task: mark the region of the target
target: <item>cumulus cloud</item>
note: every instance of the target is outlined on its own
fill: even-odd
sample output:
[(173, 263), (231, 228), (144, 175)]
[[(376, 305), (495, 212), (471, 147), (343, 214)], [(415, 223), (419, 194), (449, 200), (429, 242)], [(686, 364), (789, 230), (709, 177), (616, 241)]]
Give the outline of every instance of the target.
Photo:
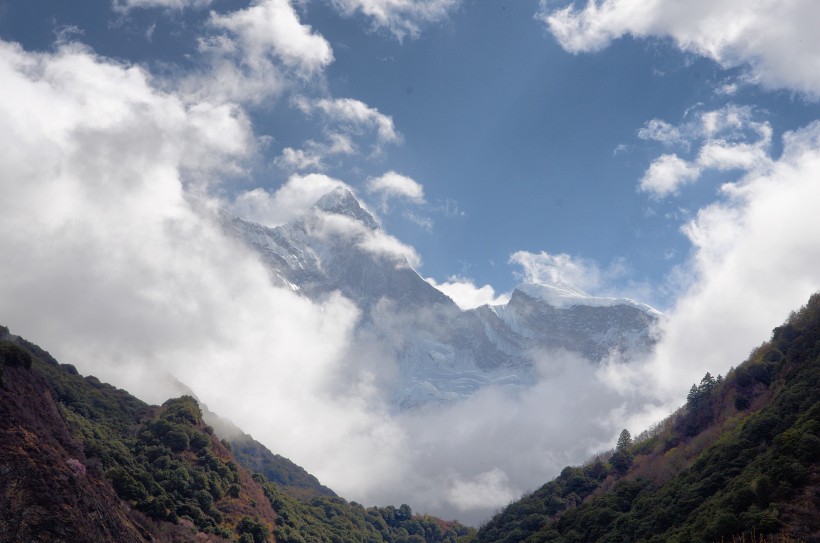
[(211, 12), (210, 23), (214, 28), (228, 30), (236, 39), (242, 50), (245, 61), (252, 65), (265, 63), (269, 57), (276, 57), (286, 65), (311, 74), (323, 68), (333, 60), (333, 55), (330, 45), (322, 36), (313, 32), (310, 26), (301, 23), (289, 0), (257, 0), (248, 8), (226, 14)]
[(393, 199), (404, 199), (416, 204), (421, 204), (425, 203), (423, 186), (408, 176), (402, 175), (394, 171), (390, 171), (378, 177), (373, 177), (368, 179), (365, 185), (365, 190), (370, 194), (377, 195), (381, 200), (381, 208), (383, 212), (388, 212), (388, 200)]
[(813, 98), (820, 98), (820, 72), (815, 52), (820, 48), (820, 36), (815, 30), (815, 23), (820, 17), (820, 5), (813, 0), (798, 0), (788, 3), (768, 1), (751, 4), (742, 0), (721, 0), (710, 2), (681, 3), (674, 0), (658, 0), (648, 3), (642, 0), (588, 0), (581, 7), (575, 2), (558, 9), (550, 0), (541, 0), (541, 7), (536, 17), (544, 22), (561, 45), (570, 52), (598, 51), (623, 36), (672, 38), (681, 50), (695, 53), (714, 60), (724, 67), (745, 66), (749, 72), (745, 79), (756, 81), (765, 87), (791, 89)]
[(296, 149), (289, 147), (284, 148), (281, 154), (274, 159), (274, 163), (285, 170), (300, 171), (309, 169), (321, 171), (327, 168), (326, 161), (331, 157), (341, 155), (353, 155), (357, 153), (357, 147), (349, 135), (338, 133), (329, 133), (325, 141), (318, 142), (314, 140), (306, 140), (303, 149)]
[(446, 281), (439, 283), (433, 278), (429, 277), (424, 280), (451, 298), (462, 310), (473, 309), (485, 305), (501, 305), (505, 304), (509, 301), (510, 295), (506, 293), (496, 295), (494, 288), (487, 284), (477, 287), (472, 279), (456, 276), (451, 276)]
[(686, 141), (681, 133), (681, 130), (665, 121), (658, 119), (652, 119), (645, 124), (645, 126), (638, 130), (637, 134), (639, 138), (646, 140), (652, 140), (660, 142), (667, 145), (675, 145)]
[(286, 223), (302, 215), (323, 196), (337, 187), (341, 187), (352, 190), (347, 184), (340, 180), (321, 174), (314, 174), (303, 175), (293, 175), (272, 194), (265, 189), (260, 187), (241, 193), (235, 198), (230, 208), (234, 214), (245, 219), (268, 226), (275, 226)]
[(388, 30), (399, 40), (409, 37), (414, 38), (420, 36), (423, 26), (443, 20), (460, 4), (462, 0), (331, 0), (332, 4), (342, 13), (349, 16), (359, 12), (371, 19), (374, 27)]
[(289, 0), (257, 0), (247, 8), (223, 14), (211, 11), (208, 23), (213, 33), (199, 38), (198, 47), (200, 53), (206, 61), (206, 67), (198, 73), (186, 75), (183, 87), (195, 100), (232, 101), (258, 104), (267, 99), (279, 97), (290, 84), (317, 76), (333, 59), (332, 49), (325, 38), (302, 23)]
[(651, 193), (655, 197), (664, 197), (674, 193), (683, 185), (694, 182), (700, 176), (701, 170), (697, 165), (693, 165), (673, 154), (664, 154), (654, 160), (645, 173), (640, 182), (640, 190)]
[(297, 171), (312, 169), (321, 171), (327, 169), (330, 159), (359, 155), (361, 146), (368, 147), (370, 158), (381, 155), (386, 145), (399, 143), (402, 137), (396, 130), (392, 118), (358, 100), (347, 98), (309, 98), (301, 95), (293, 98), (292, 103), (294, 107), (310, 118), (316, 115), (323, 124), (324, 139), (319, 141), (312, 139), (306, 141), (301, 149), (286, 147), (275, 161), (276, 165), (286, 170)]
[(337, 125), (347, 133), (359, 134), (364, 130), (374, 130), (380, 144), (399, 142), (401, 138), (394, 125), (392, 117), (386, 115), (358, 100), (350, 98), (323, 98), (311, 99), (301, 96), (295, 98), (293, 103), (299, 110), (308, 115), (318, 111), (323, 114), (328, 121)]
[(666, 146), (676, 145), (688, 151), (694, 146), (698, 152), (692, 160), (686, 160), (675, 154), (664, 154), (653, 160), (640, 181), (639, 189), (658, 199), (678, 193), (680, 188), (696, 181), (705, 170), (726, 171), (730, 170), (753, 171), (763, 171), (771, 166), (769, 155), (772, 138), (772, 128), (768, 122), (757, 119), (758, 115), (752, 107), (730, 104), (716, 110), (696, 113), (691, 121), (675, 126), (658, 119), (650, 120), (637, 134), (643, 139), (658, 141)]

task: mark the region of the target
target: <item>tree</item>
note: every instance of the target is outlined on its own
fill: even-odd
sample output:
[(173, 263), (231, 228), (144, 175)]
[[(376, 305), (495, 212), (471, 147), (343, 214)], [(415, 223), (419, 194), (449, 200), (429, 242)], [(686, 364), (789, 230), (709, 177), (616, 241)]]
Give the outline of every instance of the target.
[(631, 447), (633, 443), (632, 438), (630, 433), (627, 429), (623, 429), (619, 437), (616, 447), (616, 452), (627, 452)]
[(622, 474), (626, 473), (631, 466), (633, 461), (633, 456), (630, 450), (633, 444), (631, 435), (628, 430), (624, 429), (620, 435), (616, 447), (616, 451), (610, 459), (610, 463), (617, 473)]

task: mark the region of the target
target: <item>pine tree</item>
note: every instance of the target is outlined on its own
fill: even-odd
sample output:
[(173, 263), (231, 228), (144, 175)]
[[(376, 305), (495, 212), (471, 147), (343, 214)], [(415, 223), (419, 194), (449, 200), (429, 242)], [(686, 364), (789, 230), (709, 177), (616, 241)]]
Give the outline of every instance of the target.
[(627, 429), (623, 429), (619, 437), (616, 447), (616, 452), (628, 452), (629, 449), (633, 444), (631, 435)]

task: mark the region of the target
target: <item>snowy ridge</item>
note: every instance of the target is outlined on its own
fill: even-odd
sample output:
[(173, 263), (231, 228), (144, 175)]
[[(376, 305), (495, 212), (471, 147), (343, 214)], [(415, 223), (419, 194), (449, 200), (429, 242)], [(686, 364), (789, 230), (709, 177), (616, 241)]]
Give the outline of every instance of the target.
[[(599, 363), (615, 352), (624, 360), (651, 349), (656, 341), (653, 330), (660, 313), (648, 306), (628, 299), (596, 297), (566, 285), (524, 284), (515, 289), (508, 304), (461, 311), (450, 298), (425, 281), (410, 265), (400, 266), (360, 247), (360, 236), (382, 231), (377, 221), (346, 188), (338, 188), (325, 195), (301, 217), (272, 229), (234, 217), (223, 217), (224, 227), (257, 251), (270, 270), (272, 281), (316, 301), (337, 290), (357, 305), (362, 312), (355, 343), (365, 352), (382, 352), (394, 359), (397, 371), (384, 392), (396, 409), (411, 409), (429, 404), (458, 401), (489, 385), (517, 387), (532, 385), (535, 376), (533, 353), (560, 350), (575, 351), (592, 363)], [(336, 221), (359, 221), (353, 235), (336, 235), (326, 227)]]
[(579, 305), (594, 307), (609, 307), (623, 305), (634, 307), (658, 317), (662, 316), (662, 313), (646, 304), (640, 303), (628, 298), (600, 297), (592, 296), (581, 290), (567, 285), (554, 285), (530, 283), (526, 283), (516, 287), (517, 290), (531, 297), (539, 299), (556, 308), (567, 308)]

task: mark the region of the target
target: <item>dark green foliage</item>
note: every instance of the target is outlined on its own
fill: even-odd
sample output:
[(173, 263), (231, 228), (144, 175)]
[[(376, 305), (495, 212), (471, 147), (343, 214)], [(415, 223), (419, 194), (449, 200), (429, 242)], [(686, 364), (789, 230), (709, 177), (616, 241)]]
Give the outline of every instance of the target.
[[(153, 519), (173, 521), (179, 517), (185, 517), (202, 530), (212, 530), (218, 527), (224, 518), (215, 505), (238, 480), (236, 472), (210, 451), (210, 439), (204, 431), (197, 404), (193, 398), (183, 397), (166, 402), (157, 412), (154, 418), (148, 420), (137, 429), (135, 439), (126, 439), (122, 444), (115, 467), (106, 472), (118, 495)], [(196, 461), (187, 460), (178, 454), (187, 451), (193, 453), (196, 448)], [(111, 462), (113, 455), (107, 454), (103, 462)]]
[[(4, 387), (4, 367), (22, 367), (30, 370), (32, 363), (32, 358), (30, 353), (26, 350), (11, 342), (0, 340), (0, 388)], [(5, 335), (8, 335), (8, 330), (4, 327)]]
[[(237, 533), (241, 535), (240, 540), (252, 541), (254, 543), (265, 543), (269, 541), (270, 533), (268, 529), (261, 523), (248, 517), (246, 517), (241, 520), (236, 529)], [(250, 535), (250, 539), (246, 537)]]
[(333, 491), (319, 482), (316, 478), (301, 467), (281, 455), (275, 454), (248, 435), (241, 435), (230, 442), (230, 447), (237, 460), (244, 466), (253, 472), (261, 473), (269, 480), (286, 488), (292, 495), (309, 500), (321, 495), (328, 496), (336, 496)]
[(382, 508), (365, 508), (354, 502), (349, 503), (338, 497), (320, 496), (306, 503), (284, 493), (278, 485), (266, 481), (265, 491), (273, 507), (279, 516), (274, 534), (276, 541), (280, 543), (338, 543), (342, 542), (377, 543), (465, 543), (473, 537), (475, 531), (456, 522), (445, 522), (432, 517), (414, 515), (410, 507), (404, 504), (397, 508), (390, 506)]
[[(621, 443), (609, 461), (615, 471), (620, 471), (618, 453), (634, 454), (636, 466), (653, 456), (674, 455), (673, 447), (683, 446), (695, 436), (702, 437), (723, 409), (742, 408), (745, 419), (712, 439), (690, 466), (673, 473), (659, 484), (635, 478), (635, 473), (627, 470), (620, 481), (609, 478), (600, 486), (601, 468), (598, 464), (564, 470), (558, 478), (500, 512), (479, 531), (478, 542), (648, 542), (700, 542), (740, 540), (741, 533), (762, 536), (785, 531), (808, 540), (820, 533), (820, 464), (820, 308), (820, 295), (815, 295), (801, 312), (792, 315), (785, 325), (775, 329), (771, 342), (756, 350), (748, 360), (724, 379), (707, 376), (690, 390), (686, 408), (667, 433), (656, 437), (654, 447)], [(586, 477), (597, 473), (595, 486), (578, 494), (572, 481), (579, 472)], [(752, 399), (767, 392), (769, 400), (751, 413)]]
[(27, 350), (7, 341), (0, 341), (0, 366), (31, 368), (32, 364), (32, 356)]

